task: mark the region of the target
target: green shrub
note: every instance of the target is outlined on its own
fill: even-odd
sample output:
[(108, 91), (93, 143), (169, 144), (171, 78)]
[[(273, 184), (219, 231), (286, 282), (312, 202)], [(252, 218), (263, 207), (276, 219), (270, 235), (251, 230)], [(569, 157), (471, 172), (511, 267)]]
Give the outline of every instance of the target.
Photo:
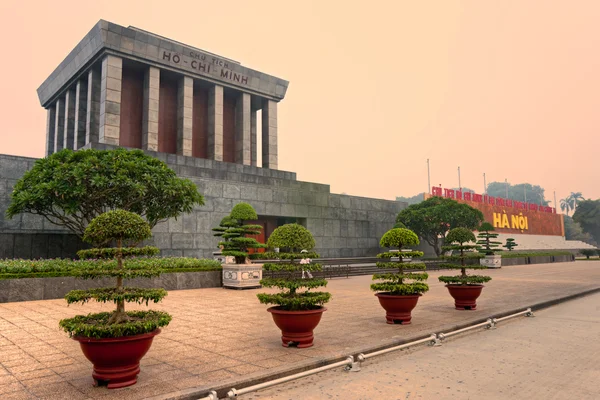
[(599, 257), (600, 255), (600, 249), (596, 249), (596, 252)]
[(251, 235), (259, 235), (263, 227), (259, 225), (247, 225), (243, 223), (248, 220), (254, 220), (258, 218), (257, 214), (250, 204), (244, 203), (238, 203), (232, 210), (231, 214), (227, 217), (223, 218), (219, 227), (213, 228), (215, 232), (214, 236), (223, 238), (223, 241), (219, 242), (219, 246), (222, 250), (222, 255), (234, 257), (236, 264), (244, 264), (249, 256), (248, 251), (251, 249), (265, 248), (267, 246), (260, 243), (254, 238), (246, 236)]
[[(468, 228), (453, 228), (448, 234), (445, 241), (451, 245), (443, 246), (444, 251), (453, 251), (457, 250), (461, 253), (458, 257), (460, 264), (449, 263), (441, 264), (441, 268), (456, 269), (461, 269), (461, 275), (453, 276), (442, 276), (438, 277), (439, 281), (447, 284), (470, 285), (478, 285), (490, 281), (491, 277), (487, 276), (471, 275), (466, 275), (466, 269), (487, 269), (487, 266), (477, 265), (465, 265), (465, 251), (468, 250), (476, 249), (480, 246), (465, 244), (475, 242), (475, 236)], [(456, 257), (442, 257), (448, 259), (456, 259)]]
[[(285, 261), (278, 263), (267, 263), (263, 265), (263, 270), (267, 272), (278, 272), (284, 277), (263, 277), (261, 284), (266, 287), (275, 287), (281, 290), (281, 293), (271, 294), (264, 293), (256, 295), (262, 304), (274, 304), (284, 310), (292, 311), (316, 309), (329, 301), (332, 296), (327, 292), (310, 292), (311, 289), (327, 286), (327, 281), (323, 278), (314, 278), (310, 272), (322, 271), (321, 265), (311, 262), (310, 258), (306, 257), (309, 253), (301, 253), (301, 250), (311, 251), (315, 245), (314, 239), (307, 229), (297, 224), (287, 224), (275, 229), (268, 241), (268, 246), (288, 249), (289, 253), (269, 253), (269, 255)], [(306, 289), (301, 292), (297, 291), (303, 288)]]
[[(371, 290), (378, 292), (384, 292), (393, 295), (415, 295), (424, 293), (428, 291), (429, 287), (425, 282), (429, 275), (425, 272), (421, 272), (417, 273), (413, 272), (407, 273), (403, 271), (406, 269), (416, 269), (425, 270), (427, 266), (423, 263), (410, 262), (404, 262), (403, 259), (407, 257), (413, 258), (422, 257), (423, 253), (419, 251), (413, 251), (405, 252), (400, 251), (396, 252), (386, 252), (378, 254), (377, 258), (388, 259), (385, 261), (375, 263), (378, 268), (388, 270), (389, 272), (374, 274), (372, 280), (380, 280), (381, 282), (371, 284)], [(400, 228), (394, 228), (385, 233), (380, 240), (380, 247), (397, 248), (400, 250), (406, 246), (414, 246), (420, 244), (416, 234), (408, 229)], [(392, 257), (397, 257), (399, 261), (391, 261)]]
[(268, 248), (279, 248), (285, 252), (298, 254), (303, 250), (312, 250), (315, 246), (315, 241), (310, 231), (301, 225), (293, 223), (294, 224), (288, 224), (278, 227), (270, 236), (267, 242)]
[(514, 248), (518, 246), (518, 245), (519, 244), (515, 243), (515, 239), (511, 238), (507, 238), (506, 241), (506, 243), (502, 246), (507, 249), (508, 249), (509, 253), (511, 250), (512, 252)]
[(491, 223), (485, 222), (478, 228), (479, 233), (477, 237), (477, 240), (476, 244), (481, 246), (478, 250), (482, 253), (486, 255), (494, 255), (495, 248), (499, 247), (503, 243), (492, 240), (498, 238), (498, 234), (493, 232), (495, 229)]
[(125, 312), (125, 302), (145, 303), (161, 301), (168, 293), (163, 289), (142, 289), (123, 286), (123, 280), (139, 277), (151, 277), (160, 275), (161, 270), (149, 264), (123, 263), (122, 245), (124, 241), (139, 241), (149, 238), (151, 234), (150, 226), (137, 214), (122, 210), (114, 210), (101, 214), (92, 220), (84, 232), (84, 241), (103, 243), (117, 241), (117, 248), (115, 252), (116, 265), (109, 265), (105, 262), (90, 262), (87, 268), (74, 271), (80, 278), (89, 279), (104, 277), (116, 277), (116, 283), (114, 287), (83, 290), (72, 290), (65, 297), (68, 303), (85, 303), (91, 300), (99, 302), (113, 302), (116, 306), (116, 310), (111, 313), (90, 314), (86, 316), (79, 316), (62, 320), (59, 325), (71, 336), (76, 335), (96, 338), (101, 337), (118, 337), (151, 332), (159, 327), (168, 325), (171, 318), (168, 314), (149, 311)]
[[(77, 254), (80, 259), (108, 259), (116, 257), (117, 248), (94, 248), (77, 251)], [(121, 249), (122, 257), (150, 257), (159, 255), (160, 251), (157, 247), (149, 246), (139, 248), (137, 247), (126, 247)]]
[(596, 249), (584, 249), (580, 250), (580, 252), (582, 255), (586, 256), (587, 259), (591, 259), (589, 258), (591, 257), (597, 254), (597, 253)]
[[(91, 271), (109, 271), (117, 268), (117, 260), (83, 260), (55, 259), (35, 260), (7, 259), (0, 261), (0, 279), (33, 278), (70, 276), (79, 277), (84, 273)], [(200, 259), (180, 257), (174, 257), (162, 258), (131, 258), (122, 260), (127, 270), (140, 270), (144, 269), (154, 271), (156, 270), (160, 273), (183, 272), (216, 271), (223, 269), (218, 261), (210, 259)]]

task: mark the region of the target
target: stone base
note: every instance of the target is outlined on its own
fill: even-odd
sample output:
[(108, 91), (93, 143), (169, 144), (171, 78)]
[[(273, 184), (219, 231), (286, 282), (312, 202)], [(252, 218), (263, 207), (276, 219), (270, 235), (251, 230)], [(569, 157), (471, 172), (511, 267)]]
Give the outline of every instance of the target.
[(501, 268), (502, 260), (502, 259), (501, 255), (489, 255), (484, 258), (480, 258), (480, 265), (485, 266), (489, 268)]
[(237, 289), (245, 289), (258, 288), (262, 287), (260, 281), (262, 278), (262, 264), (222, 264), (223, 272), (223, 287)]

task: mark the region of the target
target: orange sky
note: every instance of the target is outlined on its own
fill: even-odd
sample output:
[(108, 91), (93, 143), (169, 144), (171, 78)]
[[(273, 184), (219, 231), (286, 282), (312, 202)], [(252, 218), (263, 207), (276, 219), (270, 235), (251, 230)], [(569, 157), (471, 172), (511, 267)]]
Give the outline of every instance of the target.
[(0, 153), (42, 157), (44, 149), (46, 113), (39, 104), (35, 90), (99, 19), (138, 27), (240, 61), (244, 65), (291, 81), (287, 96), (279, 106), (279, 168), (297, 172), (300, 180), (331, 184), (332, 192), (391, 199), (398, 195), (410, 196), (427, 189), (426, 158), (431, 160), (432, 184), (457, 187), (457, 165), (461, 167), (462, 185), (482, 192), (484, 171), (489, 181), (529, 182), (543, 185), (550, 200), (555, 189), (559, 199), (572, 191), (581, 191), (585, 197), (599, 198), (598, 171), (600, 84), (600, 2), (594, 0), (460, 1), (299, 1), (295, 3), (278, 1), (203, 1), (105, 0), (101, 2), (62, 0), (58, 2), (6, 0), (0, 3), (2, 58), (0, 65)]

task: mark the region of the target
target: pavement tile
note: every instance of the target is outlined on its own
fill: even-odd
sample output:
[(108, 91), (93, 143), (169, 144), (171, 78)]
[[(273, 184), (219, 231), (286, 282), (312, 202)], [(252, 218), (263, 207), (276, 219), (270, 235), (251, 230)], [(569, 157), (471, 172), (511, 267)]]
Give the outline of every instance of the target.
[[(476, 311), (454, 311), (452, 300), (444, 286), (436, 280), (440, 272), (431, 272), (429, 282), (431, 290), (421, 298), (413, 314), (413, 325), (403, 326), (386, 324), (383, 310), (369, 288), (370, 276), (329, 280), (328, 288), (334, 297), (315, 332), (315, 346), (308, 349), (286, 348), (281, 346), (280, 333), (266, 310), (256, 299), (257, 290), (226, 291), (221, 288), (171, 291), (165, 301), (151, 307), (173, 314), (173, 322), (155, 339), (152, 347), (142, 362), (138, 385), (116, 391), (92, 387), (92, 365), (81, 352), (79, 344), (57, 329), (58, 320), (76, 315), (110, 310), (112, 305), (91, 303), (82, 306), (67, 306), (62, 299), (42, 301), (0, 304), (0, 391), (14, 393), (16, 398), (68, 398), (136, 400), (186, 389), (209, 386), (250, 374), (278, 370), (309, 361), (337, 355), (347, 355), (349, 350), (432, 332), (444, 325), (463, 323), (527, 305), (599, 287), (600, 277), (600, 262), (575, 262), (577, 263), (510, 267), (488, 271), (494, 279), (485, 287)], [(19, 379), (36, 390), (28, 392)], [(130, 308), (142, 310), (147, 307), (137, 305)], [(8, 398), (2, 393), (0, 400)]]

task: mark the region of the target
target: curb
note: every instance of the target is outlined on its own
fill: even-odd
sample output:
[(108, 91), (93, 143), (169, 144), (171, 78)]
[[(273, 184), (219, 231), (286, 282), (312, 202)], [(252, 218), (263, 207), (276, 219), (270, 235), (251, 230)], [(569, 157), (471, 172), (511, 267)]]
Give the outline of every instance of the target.
[[(350, 355), (356, 356), (361, 353), (370, 353), (429, 337), (429, 335), (420, 334), (411, 337), (386, 341), (373, 346), (365, 346), (348, 350), (341, 354), (294, 364), (277, 370), (251, 374), (246, 377), (239, 377), (225, 381), (216, 385), (192, 388), (171, 393), (147, 398), (147, 400), (194, 400), (208, 395), (211, 390), (216, 391), (220, 399), (226, 397), (229, 390), (234, 387), (239, 389), (320, 367), (346, 359)], [(525, 309), (530, 308), (534, 311), (545, 309), (554, 305), (590, 295), (600, 292), (600, 287), (577, 293), (513, 309), (493, 315), (496, 319), (517, 313)], [(436, 334), (465, 328), (469, 326), (487, 321), (491, 316), (487, 316), (459, 324), (449, 324), (433, 330)]]

